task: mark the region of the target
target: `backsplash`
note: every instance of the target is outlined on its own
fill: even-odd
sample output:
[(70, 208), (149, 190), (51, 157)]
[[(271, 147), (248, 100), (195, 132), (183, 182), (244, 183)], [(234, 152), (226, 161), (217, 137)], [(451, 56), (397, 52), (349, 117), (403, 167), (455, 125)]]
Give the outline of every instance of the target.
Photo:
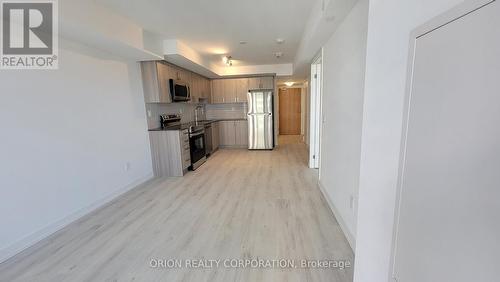
[[(195, 121), (194, 112), (197, 105), (188, 103), (171, 103), (167, 104), (151, 103), (147, 103), (146, 106), (148, 129), (154, 129), (160, 127), (160, 120), (159, 116), (162, 114), (181, 114), (182, 116), (181, 122), (184, 123)], [(247, 110), (247, 103), (232, 103), (230, 104), (199, 104), (205, 106), (204, 113), (199, 118), (200, 120), (207, 119), (239, 119), (246, 118)]]
[[(160, 120), (159, 116), (162, 114), (181, 114), (182, 116), (181, 122), (184, 123), (194, 121), (194, 111), (197, 104), (183, 103), (160, 104), (152, 103), (147, 103), (146, 106), (146, 111), (148, 115), (147, 119), (148, 125), (148, 129), (152, 129), (160, 127)], [(201, 115), (200, 120), (206, 118)]]
[(231, 104), (206, 104), (206, 115), (207, 119), (235, 119), (246, 118), (247, 110), (247, 103), (235, 103)]

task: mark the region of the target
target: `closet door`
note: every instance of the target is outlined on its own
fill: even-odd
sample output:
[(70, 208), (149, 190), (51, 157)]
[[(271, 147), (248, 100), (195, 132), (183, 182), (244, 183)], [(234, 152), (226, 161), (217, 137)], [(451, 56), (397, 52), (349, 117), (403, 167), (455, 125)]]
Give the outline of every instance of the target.
[(441, 281), (467, 282), (474, 281), (498, 281), (500, 222), (500, 66), (500, 3), (497, 1), (464, 15), (417, 38), (416, 43), (412, 78), (412, 86), (407, 116), (405, 146), (401, 176), (400, 206), (395, 257), (395, 275), (397, 281), (414, 282)]

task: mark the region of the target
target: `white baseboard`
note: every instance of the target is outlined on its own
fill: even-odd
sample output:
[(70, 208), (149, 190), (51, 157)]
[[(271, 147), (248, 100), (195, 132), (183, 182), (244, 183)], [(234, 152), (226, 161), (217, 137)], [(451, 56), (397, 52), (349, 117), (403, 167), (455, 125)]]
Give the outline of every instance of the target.
[(355, 251), (355, 237), (351, 233), (347, 227), (347, 226), (344, 220), (330, 198), (326, 190), (321, 182), (322, 181), (318, 181), (318, 185), (323, 195), (327, 202), (342, 230), (347, 239), (348, 242), (352, 250)]
[(0, 250), (0, 263), (1, 263), (30, 247), (79, 219), (103, 206), (125, 193), (137, 187), (153, 178), (153, 172), (118, 190), (88, 206), (77, 211), (29, 235), (9, 246)]

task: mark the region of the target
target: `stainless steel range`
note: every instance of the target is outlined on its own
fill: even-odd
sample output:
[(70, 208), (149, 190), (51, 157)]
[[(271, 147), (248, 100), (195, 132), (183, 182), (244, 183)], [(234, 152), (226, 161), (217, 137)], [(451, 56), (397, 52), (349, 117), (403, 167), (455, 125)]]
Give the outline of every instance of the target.
[(165, 114), (160, 116), (161, 129), (167, 128), (173, 130), (184, 130), (188, 129), (189, 135), (190, 156), (191, 160), (191, 165), (190, 169), (195, 170), (206, 161), (206, 152), (205, 129), (205, 124), (198, 124), (198, 122), (185, 123), (181, 123), (181, 114)]
[(200, 166), (206, 161), (206, 152), (205, 133), (205, 129), (204, 125), (193, 125), (189, 127), (189, 137), (191, 160), (192, 165), (191, 166), (192, 170), (196, 170)]

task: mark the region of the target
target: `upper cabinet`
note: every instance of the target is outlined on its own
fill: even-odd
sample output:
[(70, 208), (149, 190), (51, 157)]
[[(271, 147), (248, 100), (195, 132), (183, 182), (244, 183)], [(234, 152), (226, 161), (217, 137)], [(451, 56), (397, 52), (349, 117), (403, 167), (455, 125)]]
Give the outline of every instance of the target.
[(270, 89), (274, 89), (274, 77), (270, 76), (268, 77), (253, 77), (248, 79), (248, 86), (250, 90), (259, 90)]
[(192, 73), (191, 76), (190, 88), (191, 94), (191, 101), (192, 103), (196, 103), (200, 102), (200, 99), (206, 99), (209, 103), (210, 101), (210, 92), (211, 94), (210, 87), (210, 81), (206, 78), (194, 73)]
[(234, 79), (224, 79), (223, 82), (223, 87), (224, 99), (225, 103), (236, 103), (236, 80)]
[(220, 79), (216, 79), (211, 81), (211, 87), (212, 103), (223, 103), (225, 102), (224, 95), (224, 80)]
[(170, 92), (170, 79), (184, 81), (189, 85), (191, 93), (191, 98), (190, 103), (199, 103), (200, 99), (210, 103), (240, 103), (247, 102), (247, 94), (249, 90), (271, 90), (275, 88), (273, 76), (263, 77), (220, 79), (210, 80), (202, 76), (167, 63), (163, 61), (147, 61), (141, 63), (145, 103), (172, 103)]
[(218, 79), (212, 80), (212, 103), (238, 103), (247, 102), (247, 94), (249, 90), (268, 89), (274, 89), (274, 77), (258, 77), (256, 78), (247, 78), (225, 79)]
[(144, 95), (146, 103), (171, 103), (172, 101), (170, 93), (170, 79), (177, 80), (181, 80), (185, 82), (190, 86), (191, 96), (190, 103), (198, 103), (202, 97), (203, 98), (210, 102), (211, 95), (210, 80), (197, 74), (169, 64), (163, 61), (146, 61), (141, 63)]
[(235, 88), (236, 98), (236, 102), (247, 102), (247, 95), (249, 88), (249, 83), (247, 78), (241, 78), (239, 79), (235, 79), (236, 89)]
[(171, 70), (169, 65), (158, 61), (148, 61), (146, 62), (142, 62), (141, 65), (143, 84), (144, 97), (146, 103), (172, 103), (169, 87), (169, 82)]
[(191, 82), (192, 73), (189, 71), (182, 69), (178, 67), (172, 66), (171, 69), (171, 75), (170, 75), (172, 79), (179, 80), (187, 82)]

